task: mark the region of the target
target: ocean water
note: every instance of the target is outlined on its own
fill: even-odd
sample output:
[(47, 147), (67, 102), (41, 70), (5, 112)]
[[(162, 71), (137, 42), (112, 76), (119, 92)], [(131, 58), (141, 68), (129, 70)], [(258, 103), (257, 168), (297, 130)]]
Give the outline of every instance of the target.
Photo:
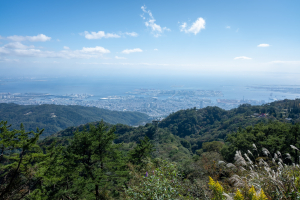
[[(296, 87), (300, 88), (300, 83), (297, 83), (298, 79), (292, 82), (289, 78), (281, 79), (277, 76), (266, 79), (265, 77), (245, 76), (241, 77), (233, 76), (228, 76), (224, 77), (220, 76), (204, 76), (182, 77), (104, 77), (71, 77), (49, 78), (16, 78), (12, 79), (2, 78), (0, 82), (0, 93), (47, 93), (55, 95), (76, 94), (93, 94), (95, 99), (110, 96), (119, 96), (128, 95), (125, 93), (137, 89), (148, 89), (171, 90), (213, 90), (222, 91), (224, 95), (223, 99), (233, 99), (264, 100), (270, 103), (271, 92), (273, 98), (282, 99), (292, 99), (299, 98), (300, 94), (291, 93), (273, 92), (269, 90), (261, 89), (254, 89), (250, 86), (261, 86), (265, 85), (274, 86), (282, 85)], [(221, 97), (211, 98), (213, 100)]]

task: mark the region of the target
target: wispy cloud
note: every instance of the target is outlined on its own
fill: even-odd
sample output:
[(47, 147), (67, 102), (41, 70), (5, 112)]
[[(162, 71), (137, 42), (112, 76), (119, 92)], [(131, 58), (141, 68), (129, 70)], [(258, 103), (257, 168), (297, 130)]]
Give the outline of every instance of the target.
[(181, 24), (183, 25), (180, 25), (181, 31), (187, 33), (192, 33), (196, 35), (197, 34), (202, 30), (200, 29), (205, 29), (205, 23), (206, 23), (204, 19), (203, 18), (199, 18), (189, 27), (191, 28), (187, 28), (187, 23), (185, 22)]
[(158, 51), (158, 49), (154, 49), (154, 51)]
[(24, 41), (28, 40), (26, 41), (37, 42), (43, 42), (51, 40), (51, 37), (49, 37), (43, 34), (40, 34), (36, 36), (17, 36), (19, 35), (8, 36), (7, 39), (18, 42)]
[(70, 48), (66, 46), (62, 47), (66, 50), (69, 50)]
[[(150, 10), (145, 10), (147, 9), (146, 6), (142, 6), (141, 8), (143, 11), (144, 13), (140, 16), (145, 20), (146, 20), (145, 23), (146, 27), (150, 27), (151, 29), (151, 31), (154, 36), (154, 37), (158, 37), (162, 35), (161, 34), (165, 31), (170, 31), (170, 29), (166, 27), (162, 27), (154, 22), (157, 21), (154, 18)], [(146, 18), (144, 14), (148, 14), (149, 15), (149, 19), (146, 19)]]
[(0, 35), (0, 39), (5, 39), (5, 38)]
[(21, 44), (23, 43), (17, 42), (12, 42), (14, 43), (9, 43), (3, 46), (4, 48), (11, 49), (21, 49), (36, 48), (32, 45), (28, 46)]
[(120, 38), (121, 36), (116, 34), (110, 33), (106, 33), (103, 31), (93, 32), (89, 33), (88, 31), (84, 31), (85, 38), (88, 39), (94, 39), (109, 38)]
[(127, 36), (136, 37), (139, 35), (135, 32), (124, 32), (126, 33), (119, 32), (118, 34), (112, 33), (105, 33), (104, 31), (92, 32), (91, 33), (87, 31), (86, 31), (82, 34), (81, 32), (80, 34), (85, 36), (86, 39), (94, 39), (111, 38), (120, 38), (122, 36)]
[(267, 44), (259, 44), (258, 47), (269, 47), (271, 45)]
[(134, 48), (136, 49), (126, 49), (122, 51), (122, 53), (127, 54), (133, 53), (136, 52), (143, 52), (143, 50), (139, 48)]
[(235, 57), (234, 60), (248, 60), (252, 59), (252, 58), (244, 56), (238, 56), (240, 57)]
[(125, 32), (124, 34), (129, 36), (136, 37), (139, 35), (135, 32)]
[(230, 29), (231, 27), (230, 26), (226, 26), (226, 29)]
[(127, 58), (123, 57), (115, 56), (116, 59), (125, 59)]
[(33, 46), (27, 46), (22, 44), (18, 42), (15, 43), (10, 43), (0, 47), (0, 55), (12, 56), (29, 57), (35, 57), (56, 58), (68, 58), (66, 59), (75, 58), (93, 58), (102, 57), (104, 53), (105, 54), (110, 53), (110, 51), (109, 50), (99, 46), (93, 47), (84, 47), (80, 50), (74, 50), (74, 51), (67, 49), (58, 52), (52, 51), (43, 51)]

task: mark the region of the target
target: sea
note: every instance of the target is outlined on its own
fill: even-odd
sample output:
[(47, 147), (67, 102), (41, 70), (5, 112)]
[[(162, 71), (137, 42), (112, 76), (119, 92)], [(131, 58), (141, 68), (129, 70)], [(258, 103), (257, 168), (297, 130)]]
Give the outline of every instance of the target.
[[(241, 76), (234, 75), (230, 76), (213, 75), (185, 76), (136, 76), (116, 77), (112, 76), (84, 77), (77, 76), (47, 77), (40, 78), (32, 77), (24, 77), (12, 78), (4, 77), (0, 78), (0, 93), (45, 93), (53, 95), (80, 94), (92, 94), (94, 99), (104, 98), (108, 96), (122, 96), (129, 95), (126, 93), (138, 89), (174, 90), (211, 90), (220, 91), (225, 95), (222, 97), (210, 97), (214, 102), (217, 98), (226, 99), (232, 99), (243, 100), (241, 99), (264, 101), (267, 103), (275, 100), (288, 99), (295, 99), (300, 97), (300, 94), (296, 92), (295, 88), (300, 88), (300, 82), (297, 75), (287, 76), (282, 76), (282, 74), (278, 74), (271, 76), (249, 76), (245, 75)], [(281, 92), (275, 91), (271, 88), (291, 88)]]

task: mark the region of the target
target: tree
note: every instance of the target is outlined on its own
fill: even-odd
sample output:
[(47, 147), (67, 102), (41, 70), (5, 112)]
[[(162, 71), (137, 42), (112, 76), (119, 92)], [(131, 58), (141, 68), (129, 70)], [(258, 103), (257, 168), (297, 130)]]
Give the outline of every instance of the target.
[(76, 132), (70, 146), (67, 147), (68, 157), (73, 161), (70, 164), (77, 174), (79, 176), (73, 178), (73, 187), (80, 196), (78, 198), (94, 199), (98, 200), (100, 199), (108, 199), (107, 189), (116, 184), (122, 181), (122, 174), (124, 174), (123, 167), (125, 166), (120, 152), (118, 149), (120, 145), (114, 144), (113, 142), (116, 137), (114, 133), (115, 127), (108, 130), (108, 125), (107, 127), (103, 121), (96, 127), (90, 124), (90, 130), (88, 131)]
[(130, 162), (135, 165), (140, 165), (142, 164), (142, 160), (146, 158), (151, 156), (151, 154), (153, 151), (154, 146), (151, 142), (147, 136), (144, 136), (146, 137), (142, 140), (140, 140), (139, 144), (130, 152), (129, 153), (129, 162)]
[(24, 198), (24, 196), (28, 195), (36, 186), (39, 183), (40, 179), (35, 176), (38, 170), (36, 166), (43, 156), (41, 150), (37, 144), (36, 144), (39, 137), (42, 134), (43, 130), (39, 131), (37, 128), (37, 133), (33, 132), (26, 132), (22, 124), (20, 130), (14, 130), (10, 131), (7, 122), (1, 121), (0, 124), (0, 192), (0, 199), (11, 199), (15, 200)]

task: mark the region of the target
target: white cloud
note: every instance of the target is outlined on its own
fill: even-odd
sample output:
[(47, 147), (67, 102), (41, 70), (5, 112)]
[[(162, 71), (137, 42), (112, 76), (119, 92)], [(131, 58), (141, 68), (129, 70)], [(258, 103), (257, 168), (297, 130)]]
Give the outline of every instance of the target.
[(37, 49), (33, 46), (27, 46), (22, 44), (18, 42), (14, 43), (10, 43), (0, 47), (0, 55), (16, 56), (35, 57), (56, 58), (95, 58), (103, 56), (103, 54), (110, 53), (110, 51), (109, 50), (99, 46), (93, 47), (84, 47), (80, 50), (76, 50), (74, 51), (67, 49), (58, 52), (50, 51), (43, 51), (39, 49)]
[(133, 32), (125, 32), (125, 36), (126, 35), (134, 37), (137, 37), (139, 35), (137, 33)]
[(110, 51), (102, 47), (98, 46), (94, 47), (83, 47), (83, 50), (82, 48), (81, 52), (86, 53), (98, 53), (102, 54), (105, 53), (110, 53)]
[(43, 34), (40, 34), (36, 36), (16, 36), (18, 35), (8, 36), (7, 38), (13, 41), (15, 41), (19, 42), (27, 40), (33, 42), (44, 42), (52, 39), (50, 38), (52, 37), (49, 37)]
[(66, 50), (67, 50), (71, 49), (67, 46), (62, 47)]
[(57, 38), (57, 42), (60, 42), (59, 38), (58, 40)]
[(0, 35), (0, 39), (5, 39), (5, 38)]
[(226, 29), (230, 29), (231, 27), (230, 26), (226, 26)]
[(116, 59), (127, 59), (125, 57), (121, 57), (115, 56)]
[(4, 48), (13, 49), (23, 49), (34, 48), (34, 47), (33, 45), (29, 46), (23, 45), (22, 43), (18, 42), (12, 42), (14, 43), (9, 43), (5, 45), (4, 44)]
[(84, 33), (86, 39), (94, 39), (109, 38), (120, 38), (121, 36), (116, 34), (110, 33), (106, 33), (103, 31), (94, 32), (88, 33), (90, 32), (86, 31)]
[(154, 51), (158, 51), (158, 49), (154, 49)]
[(204, 19), (202, 18), (198, 18), (192, 25), (190, 28), (187, 28), (187, 23), (185, 22), (181, 24), (183, 25), (180, 25), (181, 31), (187, 33), (194, 33), (195, 35), (199, 33), (202, 30), (200, 29), (205, 29), (205, 23), (206, 23)]
[(238, 56), (240, 57), (235, 57), (234, 60), (248, 60), (253, 59), (245, 56)]
[[(141, 8), (143, 11), (144, 13), (140, 16), (145, 20), (147, 21), (145, 21), (145, 23), (146, 27), (150, 27), (151, 29), (151, 31), (154, 36), (154, 37), (158, 37), (162, 35), (161, 34), (165, 31), (170, 31), (170, 29), (166, 27), (162, 27), (154, 22), (157, 21), (154, 18), (150, 10), (146, 10), (146, 6), (142, 6)], [(144, 15), (145, 13), (149, 15), (149, 20), (146, 20), (146, 19), (146, 17)]]
[(122, 51), (122, 53), (127, 54), (133, 53), (136, 52), (143, 52), (143, 50), (139, 48), (134, 48), (136, 49), (126, 49)]
[(259, 44), (258, 47), (269, 47), (271, 45), (267, 44)]
[(237, 28), (236, 32), (239, 32), (239, 28)]

